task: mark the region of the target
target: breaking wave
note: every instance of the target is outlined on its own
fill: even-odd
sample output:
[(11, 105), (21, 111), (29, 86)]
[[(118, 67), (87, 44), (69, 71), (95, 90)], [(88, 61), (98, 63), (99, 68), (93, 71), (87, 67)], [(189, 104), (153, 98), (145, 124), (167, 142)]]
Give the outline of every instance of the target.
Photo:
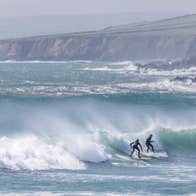
[[(140, 138), (145, 148), (144, 138), (148, 135), (149, 132), (134, 134), (109, 132), (103, 131), (105, 132), (99, 132), (99, 138), (96, 142), (92, 141), (95, 139), (92, 134), (89, 141), (85, 142), (86, 138), (81, 136), (79, 141), (72, 135), (72, 140), (68, 142), (69, 137), (65, 138), (67, 139), (63, 144), (61, 138), (58, 143), (45, 141), (37, 136), (30, 135), (21, 137), (0, 137), (0, 168), (4, 169), (19, 170), (40, 170), (61, 169), (78, 170), (87, 168), (86, 162), (100, 163), (107, 160), (112, 162), (119, 155), (129, 155), (130, 151), (129, 142), (137, 138)], [(159, 157), (167, 157), (167, 153), (171, 153), (176, 150), (179, 154), (185, 151), (191, 151), (191, 154), (195, 154), (194, 151), (196, 147), (195, 141), (196, 141), (196, 130), (182, 130), (178, 131), (166, 129), (160, 129), (154, 130), (155, 150), (162, 153), (155, 154)]]
[(150, 133), (154, 133), (155, 145), (156, 150), (163, 152), (167, 151), (169, 154), (173, 149), (186, 150), (195, 148), (196, 135), (195, 131), (196, 125), (195, 112), (194, 108), (186, 110), (172, 107), (162, 108), (160, 103), (158, 109), (156, 105), (150, 107), (144, 104), (131, 104), (123, 99), (107, 102), (103, 100), (95, 99), (67, 99), (61, 101), (53, 99), (46, 100), (28, 99), (23, 100), (12, 98), (10, 99), (1, 100), (0, 105), (1, 109), (0, 118), (0, 168), (4, 169), (21, 170), (39, 170), (62, 169), (68, 169), (75, 170), (87, 168), (89, 163), (99, 163), (107, 161), (112, 162), (120, 153), (126, 156), (130, 153), (129, 142), (133, 141), (138, 137), (144, 145), (145, 139)]
[(92, 71), (93, 71), (114, 72), (124, 74), (130, 73), (131, 74), (147, 75), (152, 76), (186, 76), (195, 75), (196, 73), (196, 67), (182, 68), (184, 67), (178, 68), (173, 68), (170, 66), (168, 70), (168, 68), (158, 67), (154, 68), (154, 67), (143, 66), (134, 62), (130, 61), (123, 61), (121, 62), (115, 62), (111, 63), (107, 62), (98, 63), (98, 64), (96, 67), (91, 65), (90, 67), (84, 67), (83, 70)]

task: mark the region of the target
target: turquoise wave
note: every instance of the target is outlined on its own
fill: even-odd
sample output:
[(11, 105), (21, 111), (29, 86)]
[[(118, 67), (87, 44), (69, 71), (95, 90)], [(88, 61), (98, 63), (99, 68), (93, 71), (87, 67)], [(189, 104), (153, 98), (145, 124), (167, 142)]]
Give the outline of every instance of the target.
[[(156, 151), (161, 152), (165, 152), (170, 153), (174, 152), (178, 154), (182, 152), (189, 151), (190, 151), (193, 155), (196, 148), (196, 129), (179, 130), (175, 130), (163, 128), (155, 130), (154, 131), (154, 135), (156, 135), (154, 139), (156, 143), (154, 143)], [(113, 153), (122, 154), (126, 154), (126, 155), (130, 154), (130, 148), (129, 143), (130, 138), (127, 136), (121, 136), (113, 134), (110, 133), (105, 131), (101, 133), (101, 138), (105, 146), (110, 149)], [(144, 135), (148, 135), (146, 134), (140, 136), (142, 145), (145, 151), (145, 144)], [(134, 135), (133, 132), (132, 135)]]
[(182, 151), (189, 150), (195, 151), (196, 147), (196, 129), (189, 129), (176, 131), (169, 129), (161, 129), (159, 132), (159, 136), (160, 142), (164, 149), (165, 149), (168, 151), (178, 150)]

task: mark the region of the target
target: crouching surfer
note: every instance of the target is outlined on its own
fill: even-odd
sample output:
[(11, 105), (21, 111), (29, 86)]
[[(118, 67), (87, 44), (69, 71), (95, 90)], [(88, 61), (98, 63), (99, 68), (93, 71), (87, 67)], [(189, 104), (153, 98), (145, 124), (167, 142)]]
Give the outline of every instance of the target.
[(131, 149), (132, 147), (132, 151), (130, 155), (131, 157), (135, 151), (136, 149), (138, 153), (138, 158), (141, 158), (140, 152), (143, 151), (142, 146), (140, 143), (139, 139), (137, 139), (137, 140), (131, 143), (130, 144)]
[(150, 148), (153, 153), (154, 151), (154, 145), (153, 147), (152, 142), (154, 142), (152, 139), (153, 135), (151, 133), (146, 140), (147, 153), (148, 151), (149, 153)]

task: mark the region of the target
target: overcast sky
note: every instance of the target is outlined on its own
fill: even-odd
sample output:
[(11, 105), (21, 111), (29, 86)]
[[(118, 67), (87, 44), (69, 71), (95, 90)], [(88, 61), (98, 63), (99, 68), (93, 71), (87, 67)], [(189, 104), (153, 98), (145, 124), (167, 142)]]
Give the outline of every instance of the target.
[(101, 14), (129, 12), (178, 12), (190, 14), (192, 13), (196, 13), (196, 0), (0, 0), (0, 16), (25, 16), (29, 15), (33, 16), (38, 15), (67, 15), (96, 14)]

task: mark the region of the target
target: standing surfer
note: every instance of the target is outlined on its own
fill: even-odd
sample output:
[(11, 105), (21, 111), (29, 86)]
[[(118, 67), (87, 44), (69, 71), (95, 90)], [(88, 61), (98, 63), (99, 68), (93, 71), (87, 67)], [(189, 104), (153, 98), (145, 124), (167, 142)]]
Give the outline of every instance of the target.
[(139, 141), (139, 139), (137, 139), (137, 140), (131, 143), (130, 142), (130, 147), (132, 147), (132, 151), (130, 155), (131, 157), (135, 151), (136, 149), (138, 153), (138, 158), (141, 158), (140, 152), (140, 148), (142, 152), (143, 151), (142, 146)]
[(151, 133), (146, 140), (147, 152), (150, 150), (151, 147), (152, 152), (154, 152), (154, 148), (152, 144), (152, 142), (154, 142), (152, 139), (153, 135)]

